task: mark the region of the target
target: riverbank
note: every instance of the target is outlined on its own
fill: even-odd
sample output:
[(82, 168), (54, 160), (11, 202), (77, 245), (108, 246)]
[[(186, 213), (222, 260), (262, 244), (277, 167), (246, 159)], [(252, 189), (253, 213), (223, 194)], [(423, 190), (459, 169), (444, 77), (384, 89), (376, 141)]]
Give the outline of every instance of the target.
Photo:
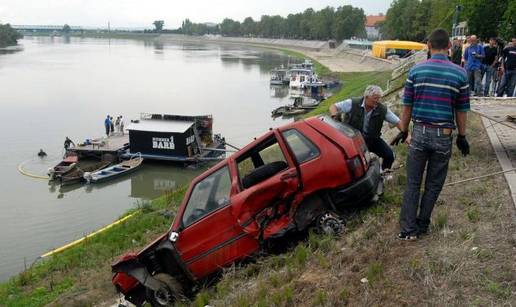
[(205, 43), (228, 44), (235, 44), (261, 47), (277, 49), (287, 49), (293, 52), (303, 53), (305, 57), (309, 57), (327, 67), (334, 72), (358, 72), (389, 71), (395, 68), (395, 63), (385, 60), (373, 57), (367, 52), (350, 48), (343, 44), (335, 48), (329, 48), (328, 42), (322, 41), (279, 39), (253, 38), (237, 37), (209, 36), (190, 36), (174, 34), (163, 34), (155, 39), (159, 42), (168, 43), (175, 42)]

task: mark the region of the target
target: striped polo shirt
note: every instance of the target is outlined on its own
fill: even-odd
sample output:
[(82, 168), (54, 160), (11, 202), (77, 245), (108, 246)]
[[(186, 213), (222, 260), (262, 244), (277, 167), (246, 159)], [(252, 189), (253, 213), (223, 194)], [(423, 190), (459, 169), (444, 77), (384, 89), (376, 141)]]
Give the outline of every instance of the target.
[(410, 71), (405, 86), (402, 104), (412, 106), (412, 118), (414, 122), (418, 123), (449, 128), (455, 128), (454, 117), (454, 111), (469, 111), (470, 107), (468, 78), (465, 70), (461, 67), (452, 63), (445, 55), (437, 54), (426, 61), (415, 65)]

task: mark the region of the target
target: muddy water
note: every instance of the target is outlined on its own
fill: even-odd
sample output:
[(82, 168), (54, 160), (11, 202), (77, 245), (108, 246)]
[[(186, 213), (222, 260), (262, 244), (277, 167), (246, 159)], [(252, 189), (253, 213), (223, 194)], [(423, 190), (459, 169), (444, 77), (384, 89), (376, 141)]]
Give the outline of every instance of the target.
[[(77, 186), (65, 189), (48, 185), (46, 181), (21, 175), (16, 168), (25, 161), (25, 169), (34, 174), (43, 174), (47, 168), (58, 161), (65, 135), (76, 141), (102, 136), (105, 114), (125, 116), (126, 120), (137, 118), (140, 112), (158, 112), (180, 114), (214, 114), (214, 132), (223, 134), (231, 144), (242, 146), (271, 127), (279, 125), (284, 121), (270, 119), (271, 110), (287, 102), (289, 93), (288, 89), (269, 86), (269, 69), (289, 61), (286, 56), (271, 51), (232, 46), (156, 44), (152, 42), (123, 40), (33, 37), (21, 41), (24, 50), (0, 55), (0, 131), (1, 135), (0, 162), (0, 280), (4, 280), (20, 271), (45, 252), (69, 242), (110, 223), (138, 202), (160, 196), (165, 192), (186, 184), (204, 169), (184, 169), (168, 164), (147, 164), (133, 175), (105, 184), (92, 187)], [(48, 153), (47, 159), (41, 160), (35, 156), (40, 147)]]

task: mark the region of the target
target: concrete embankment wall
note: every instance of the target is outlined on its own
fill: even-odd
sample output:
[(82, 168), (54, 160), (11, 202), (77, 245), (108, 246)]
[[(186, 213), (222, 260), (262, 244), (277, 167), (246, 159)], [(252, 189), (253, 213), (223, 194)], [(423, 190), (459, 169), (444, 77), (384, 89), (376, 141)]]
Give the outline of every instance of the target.
[(158, 37), (158, 39), (164, 42), (169, 41), (174, 41), (207, 42), (230, 43), (261, 45), (269, 45), (279, 47), (291, 47), (311, 50), (315, 51), (327, 47), (328, 43), (324, 41), (302, 40), (277, 39), (257, 38), (233, 37), (211, 36), (192, 36), (169, 34), (163, 34)]
[(335, 72), (377, 71), (390, 70), (394, 68), (395, 63), (385, 60), (372, 57), (368, 51), (349, 48), (346, 44), (342, 44), (334, 49), (330, 49), (327, 41), (302, 40), (280, 39), (255, 38), (235, 37), (209, 36), (191, 36), (168, 34), (163, 34), (156, 39), (162, 42), (194, 42), (229, 43), (246, 45), (267, 46), (275, 48), (284, 48), (301, 52), (325, 65), (331, 70)]

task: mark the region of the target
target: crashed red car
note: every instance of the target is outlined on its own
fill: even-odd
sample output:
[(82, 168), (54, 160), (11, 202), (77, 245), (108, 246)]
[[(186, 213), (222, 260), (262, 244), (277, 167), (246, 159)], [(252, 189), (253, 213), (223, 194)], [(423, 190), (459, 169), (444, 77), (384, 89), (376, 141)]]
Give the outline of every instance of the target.
[(344, 228), (338, 213), (348, 205), (369, 201), (376, 197), (381, 185), (380, 167), (377, 159), (371, 159), (364, 141), (359, 132), (344, 124), (324, 116), (294, 122), (270, 131), (193, 180), (180, 206), (171, 228), (164, 234), (137, 254), (126, 254), (111, 267), (114, 273), (112, 282), (128, 301), (140, 306), (146, 301), (155, 306), (172, 306), (176, 300), (194, 292), (197, 286), (222, 268), (257, 253), (267, 247), (267, 242), (281, 237), (290, 232), (300, 232), (314, 226), (325, 232), (338, 233)]

